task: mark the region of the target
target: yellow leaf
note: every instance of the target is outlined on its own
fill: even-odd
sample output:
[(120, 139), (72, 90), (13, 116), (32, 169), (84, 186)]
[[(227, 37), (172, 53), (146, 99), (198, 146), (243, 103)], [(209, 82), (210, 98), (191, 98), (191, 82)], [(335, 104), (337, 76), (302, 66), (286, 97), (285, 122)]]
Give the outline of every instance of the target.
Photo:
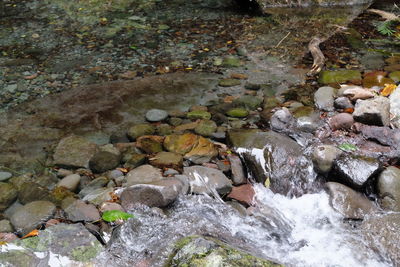
[(388, 96), (398, 87), (394, 84), (385, 84), (385, 85), (384, 89), (379, 93), (383, 96)]

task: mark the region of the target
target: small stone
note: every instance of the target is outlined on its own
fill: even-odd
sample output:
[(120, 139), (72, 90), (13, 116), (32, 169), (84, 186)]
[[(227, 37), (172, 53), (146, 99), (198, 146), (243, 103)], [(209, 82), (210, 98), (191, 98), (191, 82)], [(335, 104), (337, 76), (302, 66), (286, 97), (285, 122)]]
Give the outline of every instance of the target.
[(171, 152), (174, 152), (183, 155), (189, 152), (195, 146), (198, 141), (199, 136), (190, 133), (186, 133), (181, 135), (175, 134), (167, 136), (164, 141), (164, 145), (165, 149)]
[(352, 115), (347, 113), (340, 113), (334, 116), (329, 119), (329, 124), (331, 128), (333, 131), (338, 130), (350, 130), (354, 123), (354, 120)]
[(75, 192), (78, 188), (80, 181), (81, 178), (80, 175), (76, 174), (72, 174), (65, 177), (61, 180), (58, 182), (57, 186), (59, 187), (63, 187), (71, 191), (71, 192)]
[(55, 165), (63, 167), (84, 168), (89, 168), (89, 161), (92, 157), (98, 150), (97, 145), (88, 141), (84, 138), (77, 136), (73, 135), (62, 139), (58, 144), (54, 152), (53, 156)]
[(182, 124), (174, 128), (174, 133), (182, 133), (187, 132), (193, 130), (198, 126), (199, 122), (198, 120), (196, 121)]
[(208, 111), (208, 108), (205, 106), (197, 105), (193, 105), (195, 106), (191, 106), (189, 110), (190, 111)]
[(254, 205), (255, 190), (251, 184), (245, 184), (237, 187), (233, 187), (231, 192), (229, 193), (227, 197), (231, 199), (234, 199), (247, 206), (251, 206)]
[(147, 154), (151, 154), (161, 152), (163, 149), (162, 145), (163, 141), (163, 138), (159, 136), (143, 136), (139, 138), (136, 141), (138, 149), (139, 148)]
[(317, 108), (324, 111), (333, 111), (334, 109), (333, 103), (334, 104), (335, 89), (331, 87), (327, 86), (323, 87), (321, 87), (315, 92), (314, 97), (314, 101)]
[(112, 197), (111, 197), (114, 191), (114, 189), (113, 187), (109, 187), (107, 188), (99, 188), (92, 191), (85, 195), (82, 199), (84, 201), (94, 205), (97, 206), (101, 205), (104, 202), (108, 201), (112, 201)]
[(232, 73), (230, 77), (230, 78), (235, 79), (244, 80), (248, 79), (248, 76), (244, 74), (238, 73)]
[(139, 154), (135, 153), (134, 154), (130, 154), (128, 158), (124, 164), (125, 169), (126, 168), (129, 168), (133, 169), (138, 167), (146, 163), (147, 159), (146, 155), (142, 154)]
[(343, 90), (343, 95), (349, 98), (353, 101), (360, 99), (366, 100), (365, 99), (373, 98), (375, 95), (372, 91), (362, 88), (364, 87), (356, 86), (343, 86), (342, 85), (341, 90)]
[(370, 125), (385, 126), (389, 126), (390, 122), (390, 100), (385, 97), (380, 96), (374, 98), (370, 100), (358, 100), (355, 106), (355, 109), (353, 114), (354, 120), (366, 124)]
[(84, 201), (80, 200), (76, 200), (66, 208), (64, 210), (67, 215), (67, 218), (72, 221), (77, 222), (81, 221), (90, 222), (100, 220), (100, 216), (99, 212), (95, 206), (91, 204), (86, 204)]
[(233, 108), (226, 112), (226, 116), (227, 115), (231, 117), (239, 118), (243, 118), (247, 116), (248, 116), (249, 112), (246, 109), (242, 108)]
[(222, 61), (222, 66), (229, 68), (234, 67), (239, 67), (241, 66), (241, 62), (240, 59), (234, 56), (226, 56), (228, 57), (224, 57)]
[(79, 192), (79, 196), (82, 198), (86, 196), (88, 194), (95, 190), (103, 187), (106, 186), (109, 181), (109, 179), (105, 177), (101, 176), (91, 181)]
[(283, 131), (290, 128), (292, 124), (296, 123), (295, 122), (295, 119), (291, 113), (286, 107), (282, 108), (283, 109), (278, 110), (272, 115), (270, 119), (270, 123), (271, 129), (273, 129), (277, 131)]
[(334, 146), (330, 145), (320, 145), (314, 149), (312, 156), (312, 158), (315, 168), (321, 173), (328, 173), (332, 168), (333, 164), (336, 159), (342, 152), (342, 151)]
[(120, 155), (117, 155), (113, 153), (105, 151), (102, 151), (98, 152), (90, 159), (89, 164), (90, 169), (95, 173), (100, 173), (113, 169), (119, 165), (121, 159)]
[(224, 87), (231, 87), (241, 85), (241, 81), (236, 79), (226, 78), (228, 79), (221, 79), (218, 84), (219, 86)]
[(263, 99), (255, 96), (248, 95), (244, 95), (234, 100), (233, 102), (236, 106), (240, 106), (250, 110), (254, 110), (261, 106), (262, 102), (263, 104)]
[[(182, 124), (183, 120), (182, 118), (174, 117), (173, 117), (169, 119), (169, 124), (171, 124), (173, 126), (177, 126)], [(186, 117), (186, 114), (185, 115)]]
[(217, 125), (214, 121), (210, 120), (204, 120), (200, 121), (194, 130), (196, 134), (197, 134), (208, 137), (213, 135), (212, 134), (216, 131), (217, 127)]
[(207, 139), (203, 137), (199, 137), (197, 141), (189, 152), (184, 155), (184, 158), (189, 160), (195, 164), (202, 164), (210, 161), (210, 160), (218, 155), (218, 151), (215, 145)]
[(136, 203), (144, 204), (150, 207), (157, 207), (161, 208), (173, 203), (180, 193), (182, 189), (182, 183), (177, 179), (165, 179), (165, 180), (154, 182), (147, 184), (139, 184), (131, 186), (125, 189), (122, 193), (120, 198), (122, 207), (126, 210), (132, 209)]
[(209, 120), (211, 118), (211, 114), (209, 112), (200, 110), (195, 110), (197, 111), (192, 111), (187, 113), (186, 116), (189, 119), (204, 119)]
[(127, 182), (126, 186), (128, 186), (138, 184), (148, 183), (165, 179), (163, 178), (161, 170), (150, 165), (142, 165), (128, 172), (125, 177), (126, 177)]
[(261, 85), (260, 84), (250, 83), (251, 82), (246, 82), (245, 87), (244, 85), (245, 89), (250, 90), (252, 90), (256, 91), (261, 89)]
[(161, 169), (168, 168), (181, 169), (183, 164), (183, 158), (181, 154), (170, 152), (158, 152), (154, 157), (150, 159), (150, 164), (156, 167)]
[(355, 108), (349, 99), (350, 98), (344, 97), (339, 97), (335, 99), (334, 103), (334, 107), (337, 109), (346, 109)]
[(139, 137), (142, 136), (146, 135), (150, 135), (154, 134), (156, 129), (155, 128), (153, 125), (146, 123), (142, 124), (138, 124), (133, 126), (128, 130), (127, 134), (129, 138), (134, 141), (135, 140)]
[(33, 201), (20, 208), (11, 216), (10, 221), (16, 230), (23, 235), (25, 235), (39, 226), (46, 221), (52, 217), (57, 207), (52, 203), (48, 201)]
[(246, 183), (247, 180), (245, 175), (243, 165), (241, 161), (240, 157), (237, 156), (233, 154), (228, 154), (228, 160), (229, 160), (232, 172), (232, 180), (234, 185), (239, 185), (245, 183)]
[(157, 126), (156, 131), (158, 135), (163, 136), (169, 135), (172, 134), (173, 130), (172, 126), (171, 126), (167, 124), (161, 124)]
[(1, 171), (0, 172), (0, 182), (4, 182), (11, 178), (12, 177), (12, 173)]
[(168, 117), (168, 113), (164, 110), (156, 109), (152, 109), (148, 111), (147, 111), (145, 115), (147, 121), (154, 122), (162, 121), (166, 119)]

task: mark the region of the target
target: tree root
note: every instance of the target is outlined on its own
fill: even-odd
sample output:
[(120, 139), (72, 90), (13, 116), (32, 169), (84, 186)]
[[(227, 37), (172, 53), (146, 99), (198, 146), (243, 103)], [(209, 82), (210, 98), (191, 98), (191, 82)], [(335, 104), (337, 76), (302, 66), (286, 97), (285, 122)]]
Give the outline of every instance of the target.
[(396, 14), (380, 10), (376, 9), (369, 9), (366, 11), (373, 13), (380, 15), (380, 16), (388, 21), (398, 21), (400, 20), (400, 16), (397, 16)]
[(325, 63), (325, 57), (320, 49), (319, 45), (323, 42), (322, 41), (319, 37), (314, 37), (310, 42), (308, 46), (309, 51), (310, 51), (314, 61), (313, 62), (312, 68), (310, 70), (307, 74), (309, 76), (313, 76), (319, 73), (322, 69)]

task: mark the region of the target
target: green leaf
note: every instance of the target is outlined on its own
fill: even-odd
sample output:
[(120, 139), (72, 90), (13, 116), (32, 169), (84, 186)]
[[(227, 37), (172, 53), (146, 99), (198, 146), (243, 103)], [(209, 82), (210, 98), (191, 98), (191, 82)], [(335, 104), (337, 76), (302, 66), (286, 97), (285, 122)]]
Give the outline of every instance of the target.
[(130, 218), (135, 217), (133, 215), (119, 210), (108, 210), (110, 211), (105, 211), (102, 215), (102, 219), (105, 221), (110, 222), (114, 222), (114, 221), (122, 219), (122, 220), (126, 220)]
[(338, 148), (344, 151), (355, 151), (359, 149), (354, 145), (349, 143), (344, 143), (340, 145), (339, 144)]
[(381, 34), (389, 36), (393, 35), (396, 31), (391, 28), (393, 21), (386, 21), (378, 25), (377, 29)]

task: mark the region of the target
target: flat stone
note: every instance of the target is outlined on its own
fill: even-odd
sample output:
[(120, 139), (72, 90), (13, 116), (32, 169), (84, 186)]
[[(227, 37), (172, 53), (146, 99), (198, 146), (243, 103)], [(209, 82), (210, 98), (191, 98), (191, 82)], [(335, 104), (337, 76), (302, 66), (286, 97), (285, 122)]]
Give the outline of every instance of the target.
[(183, 155), (189, 152), (195, 146), (198, 141), (199, 136), (189, 133), (185, 133), (187, 134), (177, 135), (179, 134), (170, 135), (166, 137), (163, 144), (166, 150), (177, 153)]
[(197, 142), (189, 152), (184, 155), (184, 159), (188, 159), (189, 160), (195, 164), (202, 164), (210, 161), (210, 160), (218, 155), (218, 151), (216, 147), (210, 140), (203, 137), (199, 137)]
[(247, 117), (249, 113), (246, 109), (242, 108), (235, 108), (228, 110), (226, 113), (226, 115), (231, 117), (238, 118), (242, 118)]
[(339, 97), (334, 100), (334, 107), (337, 109), (347, 109), (354, 108), (354, 106), (349, 99), (349, 98), (342, 96), (343, 97)]
[(97, 151), (97, 145), (88, 141), (84, 138), (77, 136), (73, 135), (62, 139), (58, 144), (56, 148), (53, 156), (55, 165), (63, 167), (82, 168), (89, 168), (89, 161)]
[(156, 109), (152, 109), (148, 111), (147, 111), (145, 115), (147, 121), (154, 122), (162, 121), (166, 119), (168, 117), (168, 113), (164, 110)]
[(33, 201), (20, 208), (10, 217), (10, 221), (16, 230), (23, 235), (28, 233), (33, 230), (52, 217), (57, 207), (52, 203), (48, 201)]
[(241, 81), (237, 79), (225, 78), (227, 79), (221, 79), (218, 84), (219, 86), (224, 87), (231, 87), (241, 85)]
[(388, 98), (379, 96), (374, 98), (370, 100), (358, 100), (355, 106), (355, 109), (353, 115), (354, 119), (359, 122), (370, 125), (385, 126), (389, 126), (390, 122), (390, 101)]
[(183, 158), (180, 154), (172, 152), (158, 152), (154, 157), (150, 159), (150, 164), (156, 167), (161, 169), (168, 168), (181, 169), (183, 164)]
[(79, 195), (81, 198), (85, 197), (85, 196), (95, 190), (103, 187), (107, 185), (109, 181), (109, 180), (107, 177), (101, 176), (91, 181), (87, 184), (80, 190)]
[(190, 167), (185, 167), (183, 174), (189, 178), (190, 188), (190, 192), (197, 194), (202, 194), (206, 193), (213, 196), (213, 192), (209, 190), (214, 190), (222, 195), (226, 194), (230, 192), (232, 188), (232, 183), (221, 171), (216, 169), (199, 166), (194, 166)]
[(350, 85), (351, 86), (346, 85), (342, 85), (340, 91), (342, 91), (344, 96), (348, 97), (350, 100), (354, 101), (359, 99), (363, 100), (367, 99), (374, 98), (375, 94), (370, 90), (368, 90), (360, 86), (356, 86)]
[(214, 121), (210, 120), (203, 120), (198, 123), (194, 130), (196, 134), (197, 134), (208, 137), (213, 135), (212, 134), (216, 132), (217, 126), (217, 125)]
[(142, 165), (128, 172), (125, 177), (126, 177), (126, 182), (127, 180), (126, 186), (132, 186), (130, 185), (149, 183), (157, 181), (164, 179), (161, 170), (150, 165)]
[(378, 188), (379, 195), (381, 199), (381, 206), (385, 209), (400, 212), (400, 169), (392, 166), (389, 166), (382, 172), (378, 178), (377, 188)]
[(254, 110), (261, 106), (263, 102), (263, 99), (256, 96), (248, 95), (244, 95), (234, 100), (233, 103), (234, 104), (238, 106), (240, 106), (250, 110)]
[(146, 123), (142, 124), (138, 124), (131, 127), (129, 129), (127, 133), (128, 137), (133, 141), (137, 139), (138, 137), (146, 135), (151, 135), (155, 133), (156, 129), (153, 125)]
[(163, 151), (163, 147), (162, 146), (164, 138), (159, 136), (142, 136), (138, 138), (137, 137), (136, 143), (138, 148), (147, 154), (152, 154), (157, 153)]
[(6, 181), (12, 177), (12, 173), (8, 172), (0, 171), (0, 182), (2, 182)]
[(113, 200), (112, 199), (112, 195), (114, 191), (114, 188), (112, 187), (110, 188), (99, 188), (92, 191), (86, 195), (85, 196), (82, 200), (91, 204), (98, 206), (102, 204), (104, 202)]
[(182, 184), (180, 180), (176, 179), (164, 179), (166, 180), (158, 181), (146, 184), (139, 184), (131, 186), (125, 189), (122, 193), (120, 198), (122, 207), (126, 210), (133, 209), (134, 205), (138, 203), (146, 205), (150, 207), (157, 207), (161, 208), (166, 206), (172, 203), (178, 196), (182, 190)]
[(329, 182), (325, 184), (330, 198), (330, 203), (331, 207), (348, 219), (364, 219), (365, 216), (369, 215), (378, 211), (378, 209), (373, 202), (363, 195), (359, 193), (344, 185), (337, 183), (333, 182)]
[(335, 71), (322, 71), (319, 75), (319, 77), (318, 82), (322, 84), (327, 84), (344, 83), (350, 81), (360, 81), (361, 79), (361, 75), (360, 71), (352, 70), (339, 70)]
[(211, 117), (211, 113), (210, 113), (206, 111), (200, 110), (197, 110), (186, 113), (186, 117), (189, 119), (204, 119), (209, 120)]
[(83, 201), (81, 200), (76, 200), (67, 207), (64, 210), (67, 215), (68, 219), (74, 222), (84, 221), (86, 222), (90, 222), (100, 220), (100, 216), (99, 212), (96, 207), (92, 204), (87, 204)]

